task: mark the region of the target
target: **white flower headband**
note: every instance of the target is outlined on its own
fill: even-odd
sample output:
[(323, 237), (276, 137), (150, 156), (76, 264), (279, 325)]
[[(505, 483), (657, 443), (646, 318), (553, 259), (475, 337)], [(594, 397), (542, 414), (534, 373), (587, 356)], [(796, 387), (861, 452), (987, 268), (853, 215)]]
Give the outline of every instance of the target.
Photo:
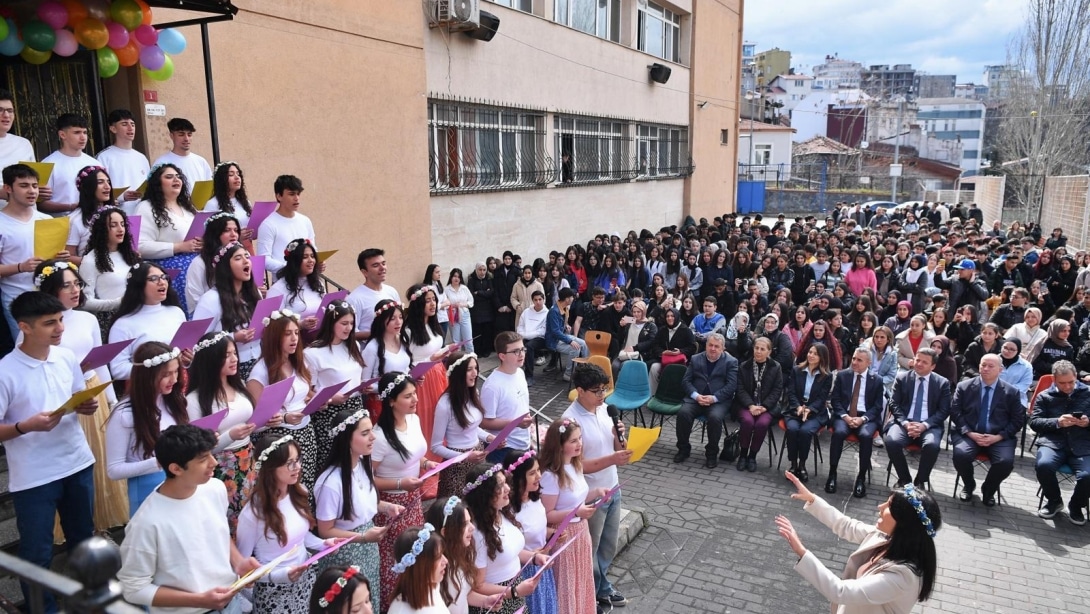
[(353, 413), (341, 423), (336, 425), (330, 429), (329, 436), (333, 438), (364, 419), (369, 418), (369, 412), (365, 409), (360, 409)]
[(264, 462), (266, 462), (272, 453), (281, 446), (293, 441), (293, 437), (290, 435), (286, 435), (271, 443), (269, 446), (262, 451), (254, 465), (254, 471), (259, 472)]
[(410, 295), (408, 303), (412, 303), (413, 302), (422, 296), (426, 295), (430, 291), (434, 291), (434, 288), (428, 285), (425, 285), (418, 289)]
[(236, 246), (242, 247), (242, 244), (236, 241), (223, 245), (215, 255), (212, 260), (212, 265), (214, 269), (223, 257), (232, 249)]
[(135, 264), (130, 267), (129, 271), (126, 276), (127, 280), (132, 278), (134, 272), (139, 271), (143, 265), (147, 264), (144, 262), (140, 262)]
[(113, 206), (106, 206), (98, 209), (91, 217), (87, 225), (87, 229), (93, 229), (98, 220), (103, 216), (115, 212), (121, 213), (124, 218), (124, 224), (127, 234), (129, 230), (129, 226), (127, 217), (121, 209)]
[(445, 527), (447, 521), (453, 513), (456, 506), (461, 503), (461, 499), (459, 497), (451, 495), (449, 498), (444, 507), (442, 527)]
[(401, 559), (401, 560), (392, 567), (392, 571), (399, 574), (403, 573), (416, 562), (417, 557), (421, 555), (425, 544), (430, 539), (432, 532), (436, 529), (429, 523), (425, 523), (419, 532), (417, 537), (410, 550)]
[(194, 355), (205, 349), (207, 349), (216, 345), (221, 341), (233, 335), (231, 332), (225, 331), (221, 331), (213, 337), (200, 342), (193, 348)]
[(233, 213), (224, 211), (219, 211), (204, 221), (204, 225), (206, 228), (214, 221), (220, 219), (227, 218), (234, 219), (237, 224), (237, 219)]
[(399, 373), (378, 395), (380, 400), (386, 400), (389, 394), (391, 394), (394, 389), (409, 377), (404, 373)]
[(219, 171), (222, 167), (229, 166), (235, 166), (239, 168), (241, 174), (241, 169), (237, 162), (228, 160), (229, 161), (223, 161), (219, 163), (215, 166), (213, 170), (213, 174)]
[(156, 367), (178, 358), (182, 351), (176, 347), (169, 351), (151, 358), (145, 360), (140, 363), (143, 367), (148, 369)]
[(284, 250), (284, 256), (287, 257), (302, 245), (305, 245), (313, 247), (312, 242), (307, 238), (299, 238), (295, 239), (288, 243)]
[(327, 311), (330, 313), (335, 313), (339, 309), (344, 309), (348, 313), (355, 313), (354, 309), (351, 304), (346, 301), (340, 300), (331, 301), (327, 307)]
[(400, 302), (391, 300), (381, 306), (376, 308), (375, 313), (376, 316), (380, 315), (387, 310), (393, 308), (401, 308), (402, 306)]
[(34, 278), (34, 286), (39, 289), (46, 279), (53, 275), (64, 270), (75, 270), (75, 267), (64, 261), (58, 261), (52, 265), (44, 267), (39, 275)]
[(487, 470), (473, 482), (465, 486), (463, 490), (463, 495), (467, 495), (472, 491), (493, 477), (497, 473), (503, 471), (503, 466), (499, 462)]
[(476, 359), (478, 358), (476, 354), (471, 352), (464, 355), (456, 360), (447, 368), (446, 372), (449, 379), (453, 371), (457, 367), (470, 359)]
[(299, 315), (286, 308), (284, 309), (273, 311), (270, 315), (262, 320), (263, 326), (270, 326), (271, 322), (279, 319), (282, 317), (286, 317), (292, 319), (297, 322), (299, 322)]

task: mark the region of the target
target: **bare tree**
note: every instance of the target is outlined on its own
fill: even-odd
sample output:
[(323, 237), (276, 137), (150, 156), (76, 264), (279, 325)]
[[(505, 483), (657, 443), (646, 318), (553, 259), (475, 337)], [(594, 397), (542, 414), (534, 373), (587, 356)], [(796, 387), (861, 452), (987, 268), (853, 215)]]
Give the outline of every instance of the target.
[(1026, 18), (1023, 28), (1012, 40), (1008, 50), (1008, 62), (1011, 72), (1008, 89), (997, 93), (1002, 100), (998, 110), (1001, 116), (995, 155), (1007, 177), (1007, 185), (1017, 203), (1025, 207), (1029, 219), (1039, 219), (1045, 176), (1085, 174), (1090, 159), (1084, 135), (1087, 127), (1090, 94), (1090, 0), (1028, 0)]

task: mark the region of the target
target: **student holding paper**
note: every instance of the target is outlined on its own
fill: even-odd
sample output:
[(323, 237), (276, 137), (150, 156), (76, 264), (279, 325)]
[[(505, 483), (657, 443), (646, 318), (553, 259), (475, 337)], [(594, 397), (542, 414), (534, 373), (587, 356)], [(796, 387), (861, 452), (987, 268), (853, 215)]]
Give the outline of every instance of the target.
[(255, 330), (250, 326), (256, 304), (261, 300), (261, 295), (252, 277), (252, 267), (249, 255), (241, 243), (234, 242), (221, 247), (213, 257), (214, 287), (202, 296), (194, 308), (193, 320), (212, 318), (210, 332), (225, 331), (231, 332), (239, 353), (239, 373), (245, 381), (261, 354), (260, 339), (255, 339)]
[(101, 166), (97, 160), (84, 152), (89, 138), (87, 118), (70, 112), (59, 115), (55, 123), (59, 142), (59, 148), (41, 161), (53, 164), (53, 170), (47, 183), (52, 190), (51, 198), (39, 204), (39, 210), (57, 216), (65, 215), (78, 208), (79, 195), (76, 180), (80, 169), (90, 166)]
[(277, 209), (265, 219), (258, 229), (257, 238), (257, 255), (265, 256), (267, 270), (275, 273), (286, 265), (282, 254), (289, 242), (298, 238), (305, 238), (315, 242), (315, 233), (310, 218), (299, 212), (301, 195), (304, 188), (300, 179), (291, 175), (280, 175), (274, 182), (275, 198), (278, 204)]
[(99, 152), (96, 157), (105, 168), (114, 182), (119, 186), (128, 188), (118, 199), (118, 205), (128, 214), (132, 214), (141, 196), (136, 190), (145, 180), (150, 170), (150, 165), (146, 155), (132, 147), (136, 136), (136, 124), (132, 113), (127, 109), (115, 109), (108, 114), (107, 119), (108, 128), (113, 137), (113, 144)]
[[(529, 450), (521, 455), (516, 451), (509, 452), (505, 462), (505, 471), (509, 478), (511, 486), (510, 506), (526, 538), (526, 548), (541, 552), (546, 545), (548, 536), (546, 511), (541, 499), (541, 469), (535, 450)], [(542, 614), (558, 614), (558, 597), (553, 568), (549, 567), (542, 574), (537, 589), (526, 598), (529, 611)], [(529, 565), (526, 572), (530, 578), (538, 572), (537, 565)]]
[(221, 212), (213, 215), (206, 221), (202, 239), (199, 257), (193, 259), (189, 266), (186, 277), (185, 292), (188, 304), (194, 309), (202, 296), (214, 286), (214, 267), (212, 261), (222, 247), (241, 240), (241, 227), (237, 219), (228, 213)]
[(191, 151), (192, 138), (196, 130), (194, 125), (186, 118), (171, 118), (167, 123), (172, 146), (171, 150), (159, 157), (153, 164), (153, 168), (164, 165), (174, 166), (183, 176), (186, 183), (186, 192), (191, 193), (195, 182), (211, 180), (213, 177), (211, 168), (203, 157)]
[(3, 311), (12, 340), (18, 337), (19, 327), (9, 311), (12, 301), (21, 294), (33, 289), (33, 271), (42, 261), (35, 256), (35, 222), (39, 220), (50, 220), (50, 216), (38, 211), (35, 205), (39, 194), (38, 173), (27, 165), (14, 164), (2, 169), (3, 184), (8, 194), (8, 205), (0, 211), (0, 289)]
[(498, 585), (485, 585), (475, 587), (477, 577), (476, 556), (473, 540), (475, 528), (467, 507), (458, 496), (436, 498), (426, 514), (426, 522), (437, 528), (443, 543), (443, 554), (448, 562), (446, 573), (439, 586), (442, 597), (451, 614), (468, 614), (470, 605), (477, 607), (488, 608), (503, 601), (504, 588)]
[[(379, 378), (390, 372), (408, 372), (412, 366), (412, 358), (409, 352), (407, 335), (403, 331), (404, 313), (401, 304), (396, 301), (384, 299), (375, 305), (370, 337), (363, 348), (362, 354), (365, 365), (364, 381)], [(371, 391), (377, 391), (377, 385), (371, 385)]]
[(212, 610), (228, 614), (241, 614), (241, 600), (230, 586), (241, 576), (261, 566), (256, 559), (242, 557), (231, 538), (225, 512), (229, 501), (222, 482), (212, 479), (216, 461), (212, 453), (217, 438), (213, 432), (191, 425), (176, 425), (164, 430), (155, 445), (156, 458), (167, 474), (165, 482), (150, 495), (127, 527), (121, 550), (122, 565), (118, 575), (125, 600), (130, 603), (149, 607), (151, 614), (203, 614)]
[(490, 442), (494, 436), (481, 428), (483, 416), (478, 385), (479, 363), (475, 354), (456, 351), (445, 358), (443, 362), (449, 384), (446, 391), (436, 405), (430, 447), (433, 453), (445, 459), (451, 459), (467, 452), (472, 452), (461, 462), (443, 469), (440, 474), (437, 496), (442, 497), (460, 493), (464, 487), (469, 469), (485, 459), (484, 444)]
[[(429, 284), (415, 284), (409, 288), (404, 327), (408, 334), (408, 349), (414, 365), (440, 361), (457, 346), (444, 344), (444, 334), (438, 319), (438, 300), (433, 286)], [(417, 380), (418, 407), (417, 412), (424, 433), (432, 434), (436, 404), (448, 386), (446, 367), (442, 365), (434, 365)]]
[(500, 360), (500, 366), (493, 371), (483, 384), (481, 394), (482, 406), (484, 413), (483, 428), (495, 434), (504, 429), (509, 422), (521, 416), (525, 416), (519, 427), (515, 428), (502, 446), (488, 455), (489, 462), (500, 462), (510, 450), (524, 451), (530, 448), (529, 426), (533, 423), (529, 413), (528, 388), (522, 366), (526, 356), (526, 351), (522, 339), (517, 333), (506, 331), (495, 336), (495, 348)]
[(238, 372), (238, 354), (230, 333), (220, 332), (205, 334), (194, 348), (192, 362), (188, 370), (187, 412), (191, 421), (206, 417), (225, 409), (229, 410), (218, 430), (218, 441), (213, 451), (217, 464), (215, 470), (216, 478), (224, 482), (227, 488), (228, 498), (227, 514), (232, 531), (253, 485), (253, 448), (250, 437), (255, 428), (249, 421), (253, 413), (255, 399), (246, 388)]
[(386, 614), (451, 614), (439, 589), (449, 563), (444, 555), (443, 542), (433, 525), (425, 524), (421, 527), (410, 527), (399, 535), (394, 545), (394, 552), (397, 562), (394, 566), (394, 572), (399, 574), (391, 605)]
[[(197, 213), (190, 199), (190, 193), (186, 183), (187, 179), (176, 164), (156, 164), (150, 174), (144, 200), (137, 205), (136, 212), (141, 218), (140, 236), (138, 249), (143, 258), (154, 261), (165, 269), (179, 270), (179, 274), (175, 280), (178, 288), (185, 288), (189, 266), (201, 249), (202, 242), (200, 238), (185, 240)], [(191, 309), (183, 295), (179, 299), (184, 312), (189, 313)]]
[(283, 253), (285, 266), (275, 273), (276, 281), (269, 290), (268, 296), (282, 296), (284, 301), (282, 307), (300, 314), (302, 319), (301, 324), (302, 328), (309, 333), (313, 333), (318, 325), (317, 312), (325, 292), (321, 279), (316, 249), (309, 239), (301, 238), (289, 242)]
[(358, 344), (354, 339), (356, 313), (350, 303), (343, 301), (331, 301), (324, 317), (315, 342), (304, 350), (305, 362), (317, 390), (342, 382), (347, 382), (339, 393), (333, 397), (326, 406), (311, 415), (317, 442), (316, 457), (319, 463), (324, 463), (332, 447), (332, 440), (327, 434), (334, 424), (335, 417), (342, 411), (347, 410), (354, 412), (364, 408), (363, 397), (357, 392), (347, 396), (343, 393), (357, 389), (363, 380), (364, 361)]
[(472, 321), (471, 310), (474, 304), (474, 295), (462, 282), (462, 271), (457, 268), (452, 268), (449, 274), (447, 284), (444, 293), (446, 300), (450, 303), (452, 316), (449, 322), (449, 327), (452, 343), (465, 343), (464, 349), (469, 352), (474, 352)]
[(136, 252), (127, 216), (118, 208), (110, 206), (101, 209), (92, 216), (89, 224), (90, 234), (78, 272), (87, 285), (85, 292), (87, 299), (83, 309), (95, 313), (104, 331), (108, 330), (109, 322), (120, 305), (125, 290), (127, 274), (130, 268), (140, 262), (140, 257)]
[[(205, 205), (203, 212), (224, 212), (235, 218), (243, 229), (248, 224), (253, 208), (246, 193), (244, 176), (238, 163), (233, 161), (226, 161), (218, 163), (213, 171), (213, 195)], [(253, 231), (248, 229), (242, 232), (241, 240), (250, 241), (253, 237)]]
[(148, 342), (137, 348), (133, 355), (133, 380), (128, 395), (121, 400), (109, 415), (105, 427), (105, 467), (107, 476), (119, 485), (122, 480), (127, 480), (128, 516), (134, 515), (142, 503), (165, 479), (165, 473), (154, 456), (154, 447), (161, 433), (174, 424), (188, 424), (189, 418), (180, 372), (180, 359), (175, 350), (160, 342)]
[(181, 309), (178, 297), (171, 286), (169, 276), (163, 268), (156, 264), (148, 262), (142, 262), (128, 269), (125, 292), (109, 329), (109, 343), (133, 339), (133, 343), (110, 362), (110, 370), (115, 380), (129, 380), (132, 363), (132, 351), (147, 341), (170, 343), (180, 327), (186, 320), (185, 314)]
[(307, 614), (310, 594), (316, 579), (316, 567), (300, 565), (308, 558), (307, 549), (318, 551), (335, 544), (335, 539), (323, 540), (310, 532), (316, 522), (308, 500), (308, 491), (301, 485), (301, 446), (289, 435), (263, 434), (254, 449), (258, 456), (255, 463), (256, 481), (252, 496), (240, 515), (236, 535), (236, 542), (241, 556), (253, 556), (264, 565), (293, 550), (295, 551), (253, 586), (253, 611), (261, 613)]

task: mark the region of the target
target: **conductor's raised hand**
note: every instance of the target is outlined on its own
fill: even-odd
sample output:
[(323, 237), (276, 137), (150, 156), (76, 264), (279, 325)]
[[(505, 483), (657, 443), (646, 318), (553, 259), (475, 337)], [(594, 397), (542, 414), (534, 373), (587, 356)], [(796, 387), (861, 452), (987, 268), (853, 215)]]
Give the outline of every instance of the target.
[(791, 494), (791, 498), (802, 501), (806, 503), (812, 503), (816, 497), (794, 474), (789, 471), (785, 471), (785, 477), (794, 485), (797, 490), (796, 493)]

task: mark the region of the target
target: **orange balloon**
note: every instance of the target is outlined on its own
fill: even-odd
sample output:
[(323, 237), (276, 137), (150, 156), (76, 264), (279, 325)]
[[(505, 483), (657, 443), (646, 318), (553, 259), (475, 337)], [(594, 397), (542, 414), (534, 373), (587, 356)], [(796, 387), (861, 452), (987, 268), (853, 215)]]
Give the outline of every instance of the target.
[(105, 47), (109, 39), (109, 33), (107, 28), (104, 23), (94, 18), (87, 18), (80, 22), (73, 31), (78, 42), (88, 49), (95, 50)]
[(67, 11), (68, 15), (68, 19), (67, 23), (70, 28), (75, 29), (78, 24), (89, 17), (89, 11), (80, 0), (60, 0)]
[(145, 0), (135, 0), (138, 5), (140, 6), (143, 16), (141, 24), (144, 25), (152, 25), (152, 12), (150, 7)]
[(137, 64), (139, 60), (139, 51), (135, 39), (132, 39), (123, 47), (114, 50), (119, 62), (122, 67), (131, 67)]

